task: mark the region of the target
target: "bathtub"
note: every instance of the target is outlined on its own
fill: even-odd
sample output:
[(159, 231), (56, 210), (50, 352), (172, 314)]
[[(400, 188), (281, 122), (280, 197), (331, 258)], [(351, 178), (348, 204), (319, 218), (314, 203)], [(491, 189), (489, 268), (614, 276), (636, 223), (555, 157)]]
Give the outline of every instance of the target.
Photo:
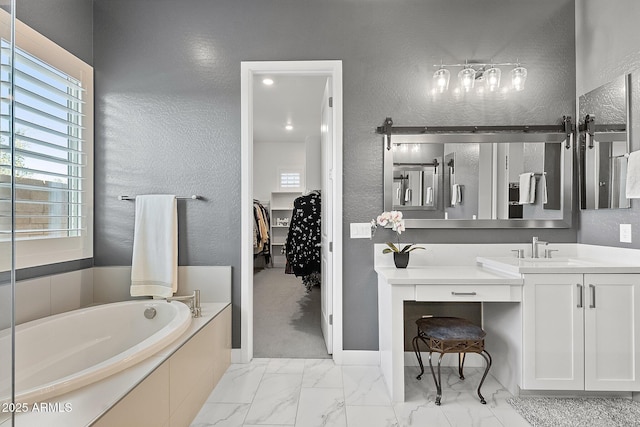
[[(32, 403), (43, 401), (100, 380), (129, 367), (153, 355), (184, 333), (191, 323), (191, 314), (187, 305), (180, 302), (173, 302), (146, 300), (138, 300), (96, 306), (60, 314), (16, 326), (15, 373), (15, 402)], [(2, 370), (0, 384), (9, 384), (7, 368)], [(155, 317), (149, 319), (144, 315), (147, 309), (155, 309)], [(0, 401), (6, 401), (9, 393), (6, 389), (0, 394)], [(9, 339), (7, 331), (2, 331), (6, 334), (0, 340)]]

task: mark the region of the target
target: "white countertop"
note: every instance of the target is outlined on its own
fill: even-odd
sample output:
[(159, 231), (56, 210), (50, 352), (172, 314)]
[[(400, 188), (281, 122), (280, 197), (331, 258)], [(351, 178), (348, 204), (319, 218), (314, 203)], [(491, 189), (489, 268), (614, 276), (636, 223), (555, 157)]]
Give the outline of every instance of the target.
[[(62, 427), (85, 426), (89, 425), (95, 421), (132, 390), (218, 314), (231, 303), (202, 303), (202, 317), (193, 319), (187, 331), (166, 347), (150, 357), (131, 367), (115, 374), (100, 381), (62, 395), (46, 400), (46, 402), (59, 403), (61, 407), (68, 403), (71, 410), (68, 412), (29, 412), (16, 414), (16, 426), (37, 426)], [(12, 421), (0, 422), (0, 427), (10, 426)]]
[(423, 284), (430, 285), (453, 284), (522, 285), (523, 281), (520, 277), (509, 274), (483, 268), (479, 266), (409, 266), (404, 269), (400, 269), (393, 267), (376, 267), (375, 271), (390, 284), (404, 285), (410, 285)]
[(600, 274), (606, 273), (611, 274), (636, 273), (640, 273), (640, 264), (634, 264), (609, 260), (603, 260), (592, 258), (581, 257), (551, 258), (547, 259), (543, 258), (527, 258), (521, 259), (514, 257), (477, 257), (477, 262), (488, 269), (501, 272), (514, 274), (537, 273), (541, 274), (546, 273), (566, 274), (570, 273), (585, 274), (591, 273)]

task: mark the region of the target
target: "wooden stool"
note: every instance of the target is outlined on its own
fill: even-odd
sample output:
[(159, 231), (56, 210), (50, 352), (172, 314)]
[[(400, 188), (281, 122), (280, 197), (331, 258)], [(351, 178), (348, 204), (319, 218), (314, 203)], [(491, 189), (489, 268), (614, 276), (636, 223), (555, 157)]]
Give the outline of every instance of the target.
[[(440, 405), (442, 393), (441, 382), (441, 361), (444, 354), (449, 353), (458, 353), (459, 371), (459, 378), (464, 381), (463, 369), (465, 354), (469, 352), (480, 354), (485, 360), (486, 368), (477, 390), (478, 395), (482, 404), (487, 404), (481, 393), (481, 388), (491, 366), (492, 360), (490, 355), (484, 348), (484, 338), (486, 334), (481, 328), (462, 318), (450, 317), (426, 317), (416, 320), (418, 334), (413, 339), (412, 344), (421, 369), (417, 377), (419, 381), (424, 373), (424, 367), (418, 345), (419, 341), (425, 343), (429, 350), (429, 362), (431, 370), (437, 389), (436, 405)], [(438, 374), (436, 378), (432, 362), (432, 352), (440, 353), (438, 361)]]

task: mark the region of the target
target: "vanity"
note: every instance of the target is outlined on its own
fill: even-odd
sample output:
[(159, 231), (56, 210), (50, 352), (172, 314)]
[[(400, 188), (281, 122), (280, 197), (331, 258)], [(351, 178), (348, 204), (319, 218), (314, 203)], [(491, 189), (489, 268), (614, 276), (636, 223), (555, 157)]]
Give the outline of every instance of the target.
[(482, 302), (482, 325), (487, 333), (486, 346), (493, 359), (491, 374), (516, 396), (522, 391), (619, 392), (640, 391), (640, 251), (636, 250), (575, 244), (548, 245), (554, 249), (552, 258), (517, 258), (509, 251), (522, 249), (530, 256), (529, 245), (426, 245), (426, 251), (413, 252), (409, 268), (395, 269), (390, 258), (381, 254), (382, 245), (376, 245), (374, 262), (378, 280), (379, 338), (381, 369), (393, 401), (404, 401), (405, 363), (413, 354), (404, 355), (404, 301), (447, 302)]

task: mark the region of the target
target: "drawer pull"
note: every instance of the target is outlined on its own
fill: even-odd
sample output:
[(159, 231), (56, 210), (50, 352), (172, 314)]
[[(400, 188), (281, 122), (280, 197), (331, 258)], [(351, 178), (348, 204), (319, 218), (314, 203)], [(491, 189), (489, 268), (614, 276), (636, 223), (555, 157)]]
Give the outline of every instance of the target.
[(473, 292), (457, 292), (453, 291), (450, 293), (454, 296), (473, 296), (477, 295), (475, 291)]
[(590, 283), (589, 287), (591, 291), (591, 301), (589, 307), (590, 308), (596, 308), (596, 292), (595, 285), (591, 284)]

